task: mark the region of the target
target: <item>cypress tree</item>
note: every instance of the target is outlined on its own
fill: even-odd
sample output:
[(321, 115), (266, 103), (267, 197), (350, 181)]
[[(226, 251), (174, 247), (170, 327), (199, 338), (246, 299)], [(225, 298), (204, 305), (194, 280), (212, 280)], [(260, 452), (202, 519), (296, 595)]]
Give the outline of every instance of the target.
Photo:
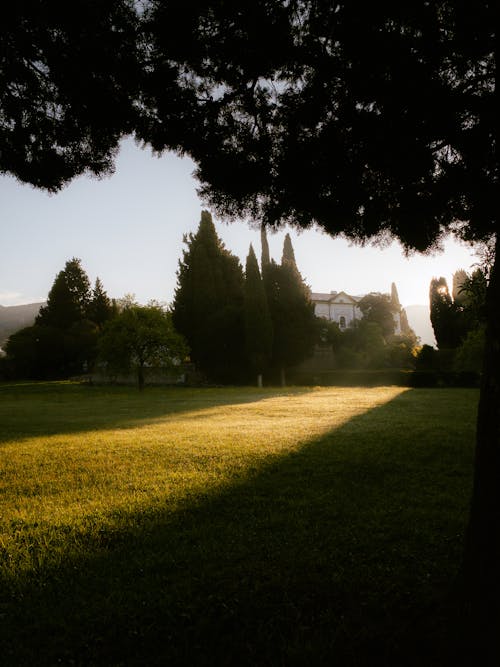
[(238, 258), (228, 251), (217, 234), (210, 213), (203, 210), (197, 232), (183, 237), (187, 246), (179, 263), (172, 315), (175, 328), (185, 337), (191, 350), (191, 358), (208, 378), (218, 381), (235, 381), (241, 377), (245, 361), (243, 307), (243, 272)]
[(297, 267), (293, 247), (290, 236), (287, 232), (284, 241), (282, 257), (282, 266), (287, 262), (297, 269)]
[(263, 222), (261, 225), (261, 265), (263, 274), (265, 269), (270, 263), (270, 254), (269, 247), (266, 230), (266, 226)]
[(400, 305), (399, 297), (396, 285), (393, 281), (391, 287), (391, 304), (395, 307), (397, 308), (401, 308), (401, 303)]
[(286, 384), (286, 368), (298, 364), (311, 354), (314, 346), (316, 331), (316, 320), (314, 314), (314, 306), (311, 301), (309, 288), (305, 284), (295, 262), (292, 244), (288, 234), (283, 247), (283, 260), (280, 266), (271, 261), (264, 274), (265, 281), (274, 334), (273, 345), (273, 365), (279, 370), (282, 385)]
[(272, 323), (263, 282), (260, 274), (255, 252), (251, 244), (246, 262), (244, 302), (245, 310), (245, 338), (247, 359), (253, 371), (257, 373), (257, 386), (262, 387), (262, 375), (270, 361), (272, 350), (272, 340), (273, 336)]

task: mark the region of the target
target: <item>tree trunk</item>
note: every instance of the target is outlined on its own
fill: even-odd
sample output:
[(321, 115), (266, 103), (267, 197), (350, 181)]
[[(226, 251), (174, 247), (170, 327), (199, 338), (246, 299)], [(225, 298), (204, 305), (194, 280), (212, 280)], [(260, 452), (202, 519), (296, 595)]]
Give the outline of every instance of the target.
[[(461, 585), (463, 624), (469, 658), (482, 665), (500, 664), (499, 638), (500, 626), (499, 602), (500, 598), (500, 551), (499, 547), (500, 533), (500, 280), (498, 264), (496, 260), (490, 278), (487, 295), (487, 323), (483, 370), (478, 414), (473, 492), (466, 538)], [(500, 237), (496, 239), (496, 259), (500, 255)]]
[(143, 365), (139, 364), (137, 369), (138, 385), (139, 390), (142, 391), (144, 387), (144, 372)]
[(258, 388), (262, 388), (263, 384), (263, 379), (262, 374), (258, 374), (257, 377), (257, 386)]
[(286, 386), (286, 379), (285, 368), (283, 367), (281, 367), (280, 372), (280, 378), (281, 386), (284, 387)]

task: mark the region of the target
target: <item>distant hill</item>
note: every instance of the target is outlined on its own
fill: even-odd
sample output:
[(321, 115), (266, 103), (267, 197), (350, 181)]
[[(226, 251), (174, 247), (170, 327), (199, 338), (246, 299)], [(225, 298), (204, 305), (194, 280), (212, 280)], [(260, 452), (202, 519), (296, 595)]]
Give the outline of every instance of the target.
[(434, 333), (430, 319), (430, 310), (428, 305), (412, 305), (404, 307), (405, 309), (410, 327), (414, 330), (416, 334), (421, 340), (421, 344), (427, 344), (432, 346), (436, 345)]
[(46, 305), (43, 303), (33, 303), (14, 306), (0, 306), (0, 347), (4, 344), (10, 335), (20, 329), (33, 325), (41, 306)]

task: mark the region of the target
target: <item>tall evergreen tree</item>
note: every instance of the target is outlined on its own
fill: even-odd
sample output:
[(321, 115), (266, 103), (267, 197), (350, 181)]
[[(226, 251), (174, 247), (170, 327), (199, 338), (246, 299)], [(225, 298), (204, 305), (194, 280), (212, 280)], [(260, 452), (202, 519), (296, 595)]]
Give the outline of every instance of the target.
[(100, 280), (96, 280), (95, 289), (91, 292), (89, 279), (78, 258), (71, 258), (57, 275), (47, 298), (47, 305), (41, 308), (35, 326), (24, 332), (10, 349), (14, 367), (23, 375), (33, 377), (65, 377), (86, 372), (91, 368), (97, 353), (97, 341), (102, 323), (112, 315), (113, 309)]
[(393, 281), (391, 284), (391, 301), (392, 305), (396, 308), (401, 308), (398, 292), (396, 285)]
[(58, 273), (48, 296), (47, 305), (41, 308), (35, 323), (42, 325), (51, 326), (63, 329), (67, 329), (76, 323), (86, 318), (91, 295), (89, 278), (81, 266), (81, 259), (73, 258), (66, 262), (64, 269)]
[(399, 313), (401, 334), (408, 336), (408, 335), (417, 338), (412, 328), (410, 327), (405, 309), (401, 305), (396, 284), (392, 281), (391, 288), (391, 303), (394, 308), (394, 313)]
[(287, 262), (296, 268), (297, 268), (295, 256), (293, 247), (290, 236), (287, 232), (284, 241), (282, 257), (282, 265)]
[(286, 384), (286, 369), (299, 363), (312, 353), (317, 331), (314, 307), (311, 301), (309, 288), (305, 284), (298, 270), (294, 260), (293, 248), (289, 238), (284, 245), (282, 265), (278, 265), (272, 260), (264, 274), (264, 278), (273, 327), (274, 336), (273, 343), (273, 365), (279, 370), (282, 385)]
[(257, 375), (257, 386), (262, 387), (262, 375), (270, 362), (272, 350), (273, 328), (264, 285), (260, 274), (255, 252), (251, 244), (246, 262), (244, 302), (245, 308), (245, 341), (247, 358), (252, 369)]
[(261, 268), (263, 273), (266, 266), (267, 267), (270, 263), (270, 252), (269, 247), (266, 230), (266, 226), (263, 222), (261, 225)]
[(95, 323), (101, 330), (104, 324), (104, 323), (112, 317), (114, 310), (113, 305), (106, 292), (100, 279), (97, 276), (87, 311), (87, 315), (88, 319)]
[(173, 305), (173, 320), (175, 328), (187, 339), (193, 361), (211, 379), (219, 381), (235, 381), (241, 376), (245, 361), (243, 303), (243, 272), (238, 258), (228, 251), (217, 234), (209, 211), (203, 211), (197, 232), (184, 237), (187, 247), (179, 264), (178, 279)]

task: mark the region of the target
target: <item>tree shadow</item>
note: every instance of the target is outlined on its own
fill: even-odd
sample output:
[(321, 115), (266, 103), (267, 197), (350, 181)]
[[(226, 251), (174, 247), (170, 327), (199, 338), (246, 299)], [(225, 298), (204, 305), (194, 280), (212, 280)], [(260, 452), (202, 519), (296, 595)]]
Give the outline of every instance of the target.
[(406, 429), (408, 411), (415, 407), (406, 393), (389, 403), (354, 418), (337, 429), (251, 472), (244, 478), (181, 507), (177, 512), (147, 511), (130, 518), (131, 530), (112, 528), (79, 536), (88, 543), (86, 559), (68, 557), (60, 569), (36, 569), (22, 588), (14, 588), (2, 604), (5, 665), (339, 665), (343, 666), (443, 664), (426, 645), (417, 620), (445, 596), (459, 560), (471, 472), (471, 454), (458, 425), (447, 441), (428, 445)]

